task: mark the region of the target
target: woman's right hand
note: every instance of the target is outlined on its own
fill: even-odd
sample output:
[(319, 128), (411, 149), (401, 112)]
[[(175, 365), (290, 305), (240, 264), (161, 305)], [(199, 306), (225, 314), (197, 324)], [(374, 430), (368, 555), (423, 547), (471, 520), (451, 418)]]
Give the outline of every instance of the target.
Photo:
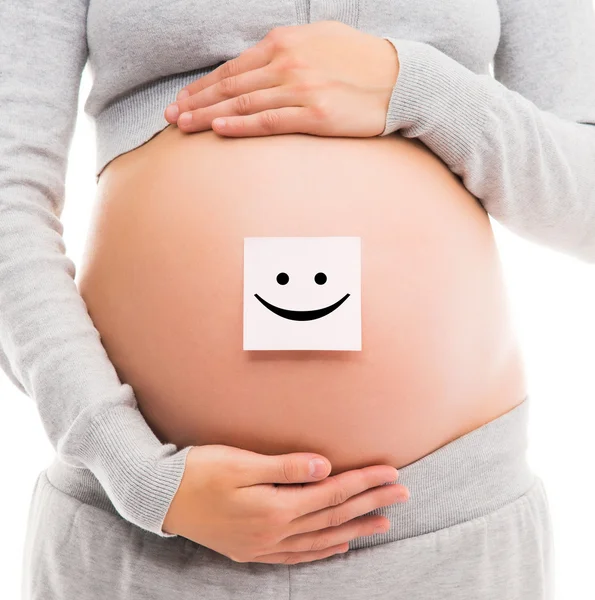
[[(390, 520), (378, 515), (360, 516), (373, 510), (408, 498), (408, 489), (400, 484), (382, 485), (396, 481), (399, 471), (390, 465), (376, 465), (344, 472), (330, 477), (331, 466), (329, 461), (320, 455), (304, 452), (276, 455), (265, 455), (226, 445), (192, 446), (187, 456), (185, 470), (178, 490), (173, 499), (163, 524), (164, 532), (182, 536), (226, 556), (236, 562), (254, 562), (291, 564), (318, 560), (348, 550), (348, 542), (353, 538), (374, 534), (375, 527), (390, 528)], [(323, 458), (327, 466), (321, 476), (310, 476), (309, 461), (313, 458)]]

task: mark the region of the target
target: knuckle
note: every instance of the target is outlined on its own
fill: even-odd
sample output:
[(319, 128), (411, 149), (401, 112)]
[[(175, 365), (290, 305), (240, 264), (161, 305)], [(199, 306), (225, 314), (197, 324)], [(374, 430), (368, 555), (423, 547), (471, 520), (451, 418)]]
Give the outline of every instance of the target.
[(284, 480), (280, 483), (286, 483), (284, 484), (292, 483), (298, 479), (299, 473), (299, 469), (297, 463), (291, 459), (287, 459), (282, 462), (281, 472), (280, 477)]
[(336, 527), (346, 522), (348, 518), (342, 511), (334, 510), (330, 512), (328, 520), (328, 526), (332, 527)]
[(289, 31), (287, 27), (283, 26), (278, 26), (271, 29), (266, 35), (264, 39), (266, 39), (268, 43), (272, 44), (273, 48), (277, 50), (287, 49), (289, 42)]
[(235, 99), (235, 110), (238, 114), (242, 115), (246, 115), (251, 113), (253, 102), (248, 94), (242, 94)]
[(330, 505), (335, 506), (344, 503), (348, 499), (350, 495), (347, 489), (338, 483), (336, 483), (331, 491), (330, 500)]
[(237, 80), (234, 76), (230, 76), (223, 79), (219, 82), (219, 89), (223, 94), (228, 95), (234, 95), (234, 93), (237, 88)]
[(328, 103), (323, 100), (319, 98), (310, 104), (309, 109), (313, 118), (317, 120), (325, 120), (329, 118), (331, 112)]
[(300, 562), (300, 558), (297, 552), (293, 552), (295, 553), (290, 553), (285, 556), (282, 561), (282, 564), (287, 564), (285, 565), (294, 564)]
[(186, 105), (185, 111), (186, 110), (194, 110), (198, 108), (199, 108), (199, 99), (196, 95), (192, 95), (185, 99)]
[(280, 71), (293, 73), (300, 72), (309, 68), (309, 66), (307, 62), (294, 54), (287, 53), (280, 57), (277, 62), (277, 66)]
[(295, 82), (292, 86), (292, 92), (299, 94), (308, 94), (318, 90), (320, 87), (319, 83), (311, 79), (301, 79)]
[(327, 548), (332, 544), (328, 536), (319, 536), (312, 541), (310, 545), (309, 551), (315, 552), (323, 550)]
[(261, 124), (264, 130), (270, 132), (274, 132), (278, 130), (280, 123), (280, 116), (278, 112), (274, 111), (264, 111), (261, 116)]
[(236, 76), (239, 72), (239, 64), (238, 57), (229, 60), (222, 65), (221, 68), (222, 74), (221, 72), (222, 77), (226, 78), (230, 78)]

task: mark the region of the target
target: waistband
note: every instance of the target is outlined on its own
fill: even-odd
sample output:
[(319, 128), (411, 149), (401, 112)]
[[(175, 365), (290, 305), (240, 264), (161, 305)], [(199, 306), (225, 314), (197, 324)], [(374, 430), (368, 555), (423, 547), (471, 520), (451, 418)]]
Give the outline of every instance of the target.
[[(515, 500), (528, 491), (535, 481), (535, 474), (527, 463), (529, 394), (521, 403), (503, 415), (452, 441), (414, 462), (397, 470), (399, 475), (396, 481), (409, 489), (410, 497), (408, 501), (372, 510), (365, 515), (384, 515), (391, 523), (390, 529), (382, 534), (358, 537), (349, 542), (349, 550), (373, 546), (421, 535), (486, 515)], [(50, 483), (58, 489), (82, 502), (119, 515), (100, 483), (89, 470), (72, 467), (56, 457), (45, 472)]]
[(363, 548), (426, 534), (486, 515), (517, 499), (528, 491), (536, 481), (536, 475), (527, 462), (529, 394), (520, 404), (501, 416), (452, 441), (414, 462), (397, 470), (399, 475), (396, 481), (409, 489), (410, 495), (408, 501), (372, 510), (365, 515), (382, 515), (391, 521), (391, 527), (387, 532), (371, 536), (363, 536), (350, 541), (349, 549)]

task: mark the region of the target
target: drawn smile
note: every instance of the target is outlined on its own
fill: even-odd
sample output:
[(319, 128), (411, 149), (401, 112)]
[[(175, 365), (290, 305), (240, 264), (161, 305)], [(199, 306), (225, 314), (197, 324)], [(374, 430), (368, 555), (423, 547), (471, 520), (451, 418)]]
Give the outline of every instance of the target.
[(350, 295), (348, 292), (345, 296), (335, 303), (324, 308), (305, 311), (300, 311), (285, 309), (272, 305), (257, 294), (254, 294), (258, 301), (275, 314), (283, 318), (295, 321), (310, 321), (324, 317), (331, 313), (344, 303)]

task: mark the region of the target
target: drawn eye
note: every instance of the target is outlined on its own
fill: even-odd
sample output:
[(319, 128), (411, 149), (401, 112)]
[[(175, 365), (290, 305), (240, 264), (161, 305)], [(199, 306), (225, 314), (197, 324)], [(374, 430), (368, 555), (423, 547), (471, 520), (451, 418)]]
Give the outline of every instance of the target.
[(289, 277), (286, 273), (282, 272), (277, 275), (276, 280), (280, 285), (285, 285), (289, 282)]
[(322, 285), (327, 282), (327, 277), (324, 273), (320, 272), (315, 275), (315, 281), (318, 285)]

